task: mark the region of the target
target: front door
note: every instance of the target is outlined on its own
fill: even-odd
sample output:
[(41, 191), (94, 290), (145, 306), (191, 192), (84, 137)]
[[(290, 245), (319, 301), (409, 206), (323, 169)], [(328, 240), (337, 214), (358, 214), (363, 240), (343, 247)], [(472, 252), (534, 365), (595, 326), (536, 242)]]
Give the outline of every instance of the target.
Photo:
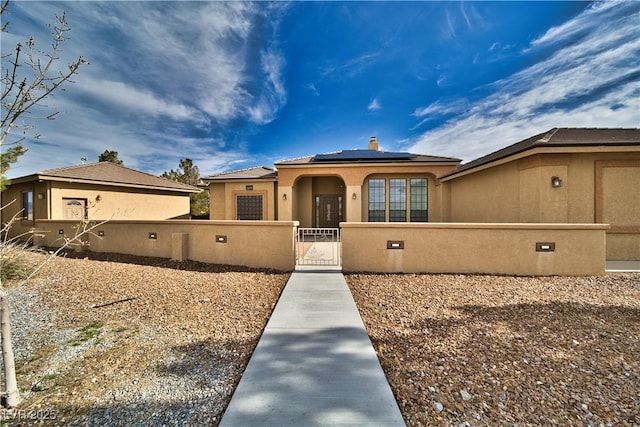
[(317, 201), (319, 204), (317, 211), (318, 216), (317, 221), (318, 227), (323, 228), (338, 228), (341, 220), (342, 212), (342, 196), (332, 195), (322, 195), (317, 197)]

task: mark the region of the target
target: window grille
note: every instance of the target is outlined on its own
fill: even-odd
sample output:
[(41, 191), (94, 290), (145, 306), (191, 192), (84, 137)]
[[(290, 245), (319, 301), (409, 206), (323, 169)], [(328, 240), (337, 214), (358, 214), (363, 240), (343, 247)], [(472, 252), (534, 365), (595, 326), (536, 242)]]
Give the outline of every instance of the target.
[(389, 179), (389, 204), (390, 208), (389, 213), (389, 222), (406, 222), (406, 200), (407, 196), (406, 191), (406, 179)]
[(238, 195), (236, 198), (236, 204), (237, 220), (263, 220), (263, 199), (262, 195)]
[(369, 203), (368, 212), (369, 222), (385, 222), (385, 179), (369, 179)]
[(423, 178), (410, 179), (410, 202), (411, 206), (410, 217), (410, 222), (427, 222), (428, 218), (427, 213), (427, 180)]

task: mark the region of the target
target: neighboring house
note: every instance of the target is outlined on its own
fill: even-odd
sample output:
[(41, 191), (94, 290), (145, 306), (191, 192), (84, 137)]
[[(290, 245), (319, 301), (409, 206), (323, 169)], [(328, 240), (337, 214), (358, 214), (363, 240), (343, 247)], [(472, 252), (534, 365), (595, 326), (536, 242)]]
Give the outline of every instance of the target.
[(7, 224), (16, 214), (19, 220), (12, 228), (12, 235), (29, 230), (35, 225), (35, 220), (44, 219), (62, 220), (67, 219), (78, 220), (82, 219), (97, 220), (157, 220), (183, 218), (189, 218), (190, 205), (189, 194), (201, 191), (197, 188), (184, 184), (155, 176), (109, 162), (101, 162), (48, 170), (31, 175), (13, 179), (8, 187), (2, 194), (2, 224)]
[(203, 179), (209, 184), (211, 200), (211, 219), (298, 220), (302, 227), (338, 227), (340, 222), (426, 222), (537, 223), (608, 223), (612, 228), (607, 234), (607, 259), (640, 259), (640, 129), (579, 129), (557, 128), (514, 144), (461, 166), (460, 159), (405, 153), (379, 151), (376, 138), (372, 136), (368, 149), (343, 151), (278, 162), (275, 170), (263, 167), (212, 175)]
[(261, 220), (298, 220), (301, 227), (338, 227), (340, 222), (384, 221), (397, 222), (421, 222), (441, 220), (441, 205), (437, 177), (456, 169), (460, 159), (396, 152), (380, 151), (376, 138), (372, 136), (368, 149), (343, 151), (300, 158), (276, 163), (277, 171), (264, 167), (213, 175), (202, 179), (210, 185), (211, 219), (222, 220), (248, 219)]

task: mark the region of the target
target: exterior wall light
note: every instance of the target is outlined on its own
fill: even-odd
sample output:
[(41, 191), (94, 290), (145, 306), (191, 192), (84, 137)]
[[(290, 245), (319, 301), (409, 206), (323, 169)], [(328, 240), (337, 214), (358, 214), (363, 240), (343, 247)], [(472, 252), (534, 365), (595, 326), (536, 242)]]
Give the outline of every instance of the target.
[(552, 176), (551, 180), (551, 184), (553, 188), (559, 188), (563, 186), (563, 182), (561, 178), (557, 176)]
[(357, 199), (357, 194), (354, 192), (352, 195), (352, 199), (355, 200)]
[(286, 193), (283, 193), (282, 198), (282, 200), (287, 200), (287, 196)]
[(101, 200), (101, 195), (97, 195), (95, 200), (97, 201), (95, 202), (100, 202)]

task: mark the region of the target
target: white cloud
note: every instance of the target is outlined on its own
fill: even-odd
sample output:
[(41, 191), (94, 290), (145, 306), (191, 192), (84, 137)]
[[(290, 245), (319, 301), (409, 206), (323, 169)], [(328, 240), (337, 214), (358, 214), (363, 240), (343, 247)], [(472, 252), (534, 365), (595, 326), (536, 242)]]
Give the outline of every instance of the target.
[(367, 108), (370, 111), (377, 111), (383, 108), (377, 98), (373, 98), (375, 99), (372, 99)]
[[(579, 31), (583, 34), (581, 38), (556, 50), (550, 57), (492, 85), (495, 90), (493, 94), (469, 104), (468, 110), (462, 111), (442, 125), (419, 136), (411, 146), (410, 151), (459, 157), (470, 160), (554, 127), (638, 127), (640, 123), (639, 101), (640, 93), (640, 70), (636, 59), (640, 53), (640, 32), (637, 26), (639, 14), (634, 4), (620, 3), (614, 11), (611, 7), (591, 8), (571, 21), (547, 32), (544, 37), (533, 42), (532, 46), (553, 44), (556, 39), (569, 37)], [(414, 115), (419, 118), (432, 114), (456, 113), (457, 103), (441, 104), (437, 102), (415, 110)], [(589, 25), (580, 26), (588, 20)]]
[(307, 89), (313, 94), (317, 96), (321, 95), (320, 94), (316, 87), (314, 83), (310, 83), (306, 85), (303, 86)]
[(468, 105), (468, 101), (464, 99), (458, 99), (446, 102), (437, 101), (425, 107), (421, 107), (414, 110), (413, 115), (419, 118), (427, 116), (438, 116), (450, 114), (455, 113), (459, 113), (465, 110)]
[[(51, 22), (55, 14), (65, 10), (72, 29), (59, 61), (62, 68), (82, 53), (92, 64), (82, 68), (74, 83), (66, 85), (66, 92), (59, 92), (48, 102), (62, 113), (58, 120), (35, 122), (37, 131), (43, 135), (41, 142), (28, 143), (30, 150), (10, 172), (13, 177), (45, 169), (79, 163), (82, 156), (94, 162), (104, 149), (117, 150), (127, 166), (144, 168), (153, 174), (176, 167), (180, 158), (192, 157), (204, 174), (244, 160), (248, 157), (242, 146), (231, 150), (226, 148), (225, 135), (236, 143), (243, 137), (229, 127), (229, 122), (263, 124), (270, 122), (287, 102), (287, 92), (283, 75), (285, 62), (275, 44), (277, 34), (274, 29), (287, 6), (242, 2), (192, 2), (188, 4), (173, 2), (17, 2), (10, 5), (15, 9), (15, 30), (24, 34), (36, 34), (38, 42), (45, 43), (49, 40), (45, 24)], [(3, 35), (2, 48), (15, 39)], [(263, 20), (266, 24), (256, 29), (257, 20)], [(253, 34), (266, 28), (269, 35)], [(251, 58), (258, 58), (258, 64), (251, 63)]]
[(473, 4), (468, 2), (449, 2), (445, 11), (445, 15), (441, 25), (440, 34), (444, 40), (452, 39), (458, 37), (459, 29), (463, 32), (473, 29), (477, 27), (481, 27), (486, 25), (485, 21), (478, 12)]
[(382, 51), (377, 51), (379, 52), (366, 53), (347, 60), (341, 64), (326, 66), (322, 73), (323, 76), (338, 75), (342, 78), (343, 76), (353, 77), (374, 64), (376, 60), (382, 56)]
[(81, 78), (73, 88), (99, 99), (100, 101), (112, 104), (114, 108), (128, 110), (134, 113), (140, 113), (155, 116), (167, 116), (175, 120), (193, 120), (196, 116), (201, 116), (200, 112), (193, 108), (185, 105), (158, 98), (151, 91), (142, 90), (132, 87), (126, 83), (106, 80), (94, 80), (90, 78)]
[(428, 122), (452, 114), (460, 114), (467, 110), (469, 104), (466, 99), (456, 99), (445, 102), (439, 100), (425, 107), (420, 107), (414, 110), (412, 116), (423, 119), (409, 130), (413, 131)]
[(261, 69), (265, 76), (262, 94), (258, 97), (256, 102), (248, 109), (251, 120), (255, 123), (260, 124), (266, 124), (272, 121), (282, 106), (286, 103), (287, 93), (284, 87), (282, 72), (284, 61), (279, 55), (272, 51), (261, 53)]
[(555, 27), (550, 28), (546, 33), (537, 39), (531, 42), (531, 46), (535, 47), (546, 44), (555, 43), (574, 37), (578, 34), (594, 27), (602, 23), (603, 19), (606, 19), (607, 13), (611, 11), (616, 12), (615, 8), (620, 6), (620, 1), (595, 2), (581, 14), (575, 18)]

